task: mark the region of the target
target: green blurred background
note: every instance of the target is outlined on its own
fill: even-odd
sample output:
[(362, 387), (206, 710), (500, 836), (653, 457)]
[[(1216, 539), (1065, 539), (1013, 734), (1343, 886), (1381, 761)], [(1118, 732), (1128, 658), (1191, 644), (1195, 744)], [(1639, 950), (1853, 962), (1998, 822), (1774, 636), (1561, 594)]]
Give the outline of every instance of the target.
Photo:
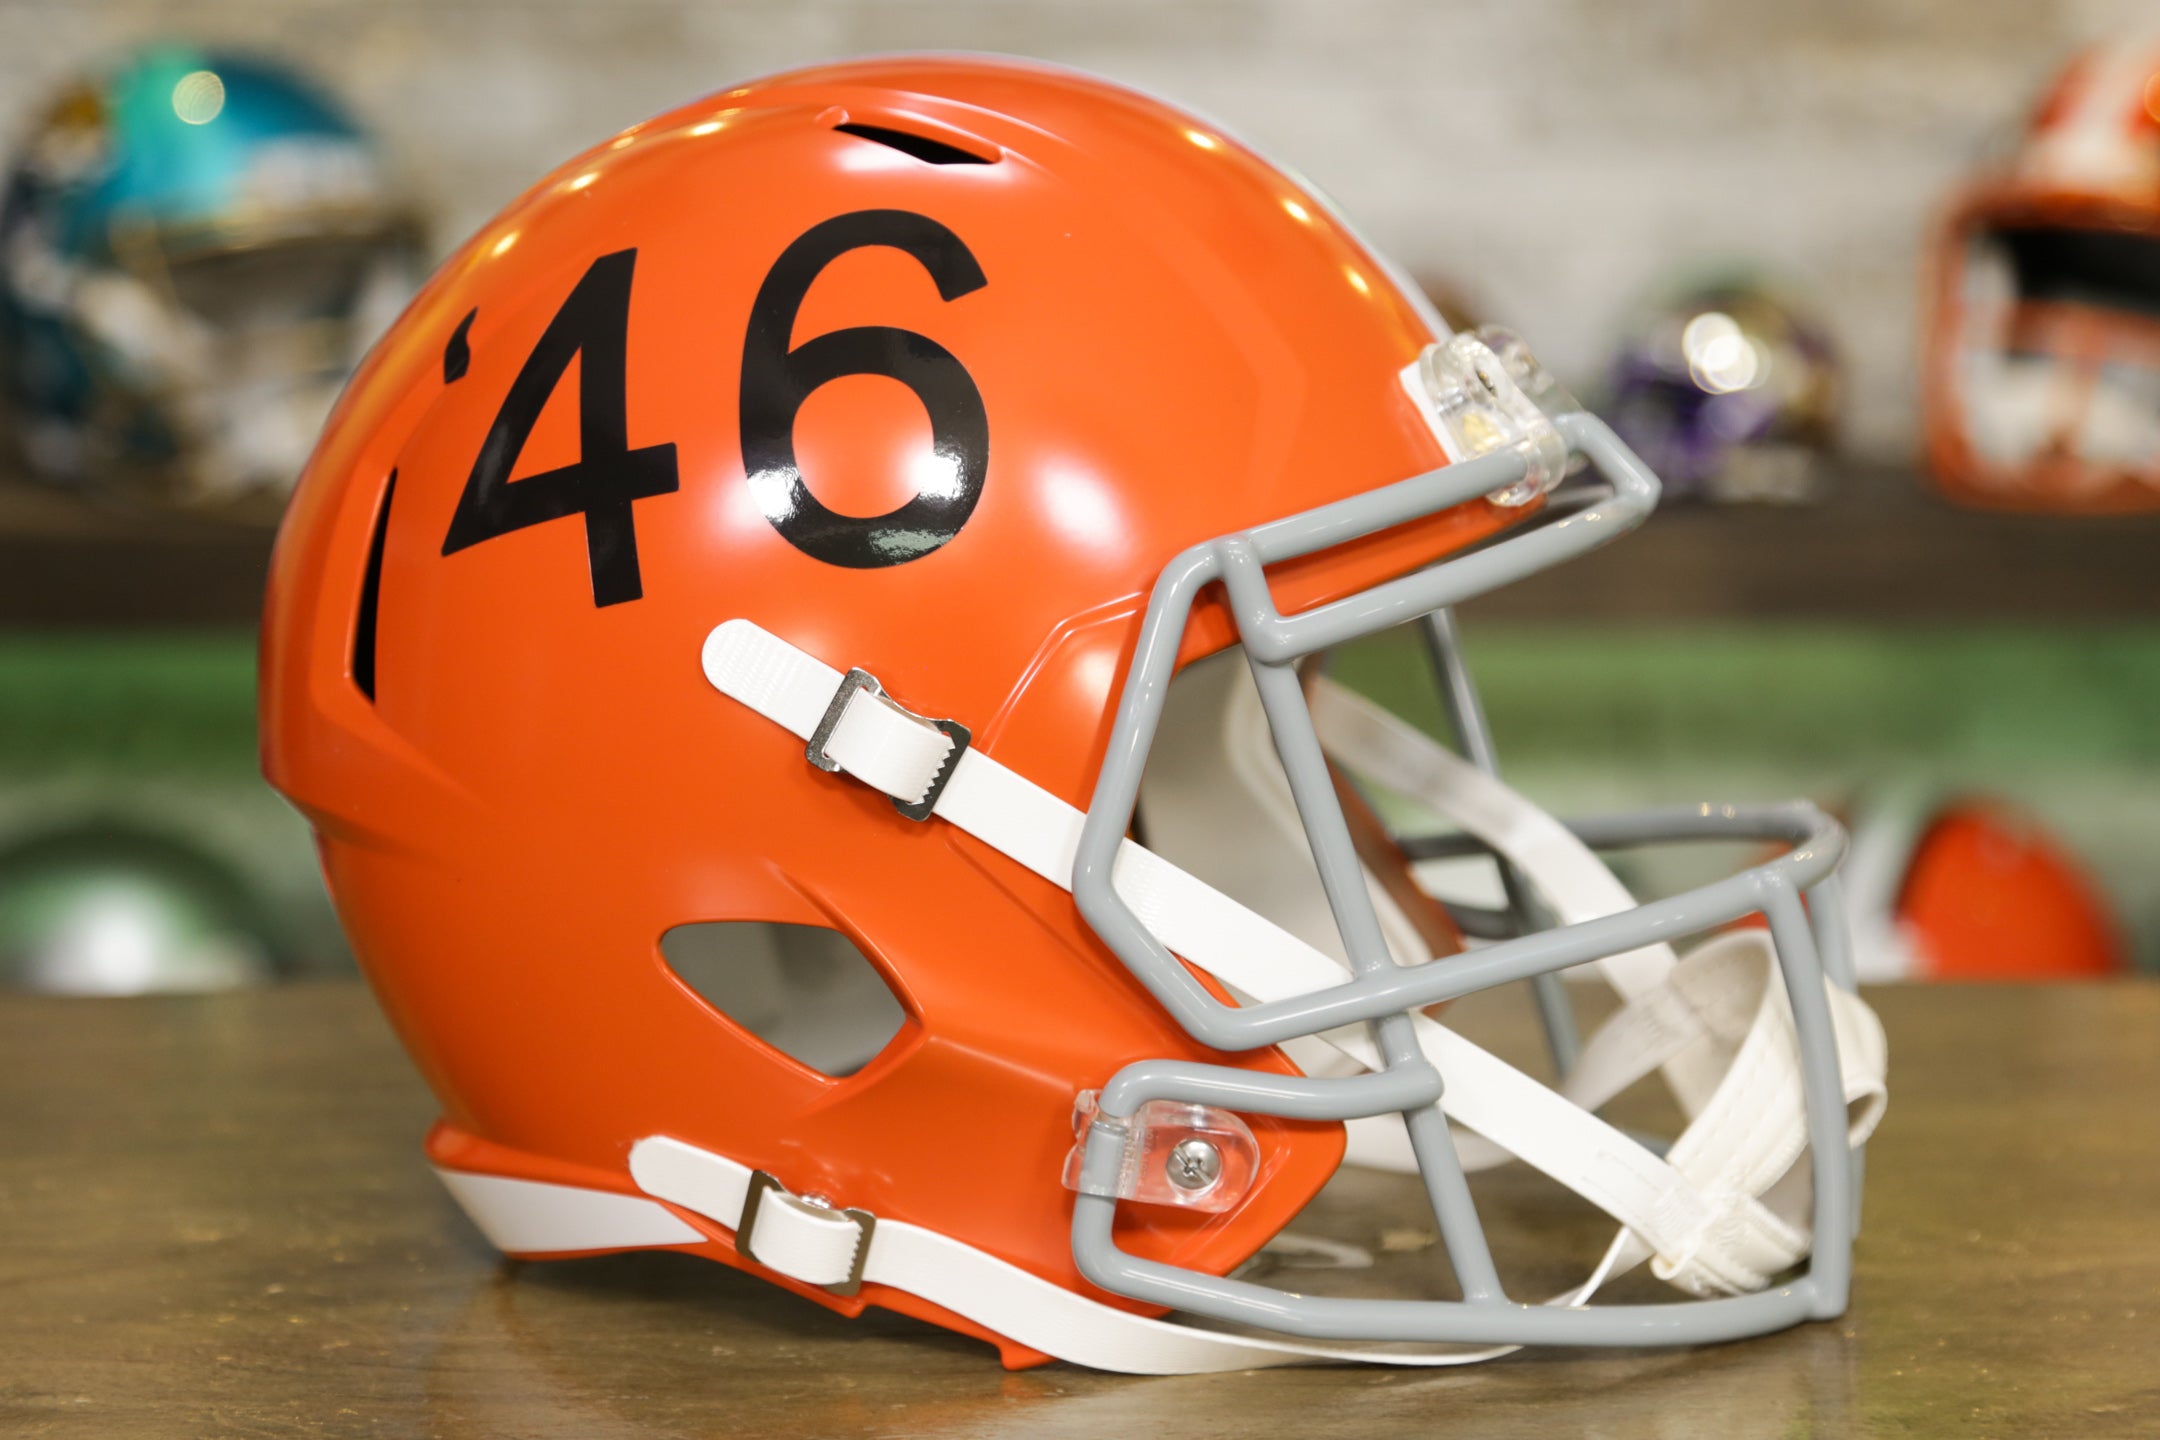
[[(1628, 621), (1594, 625), (1469, 615), (1464, 634), (1510, 780), (1562, 814), (1648, 804), (1814, 797), (1847, 812), (1922, 792), (2002, 796), (2042, 822), (2086, 861), (2131, 929), (2140, 963), (2160, 966), (2160, 725), (2160, 630), (2148, 624), (2088, 621), (2049, 625), (1793, 621)], [(288, 964), (307, 972), (348, 964), (318, 877), (306, 826), (256, 774), (253, 632), (241, 624), (199, 627), (21, 631), (0, 637), (0, 851), (41, 832), (86, 825), (177, 837), (246, 879)], [(1338, 675), (1424, 725), (1446, 732), (1413, 635), (1399, 631), (1362, 644), (1337, 659)], [(1654, 888), (1683, 882), (1693, 872), (1667, 869), (1638, 876)]]

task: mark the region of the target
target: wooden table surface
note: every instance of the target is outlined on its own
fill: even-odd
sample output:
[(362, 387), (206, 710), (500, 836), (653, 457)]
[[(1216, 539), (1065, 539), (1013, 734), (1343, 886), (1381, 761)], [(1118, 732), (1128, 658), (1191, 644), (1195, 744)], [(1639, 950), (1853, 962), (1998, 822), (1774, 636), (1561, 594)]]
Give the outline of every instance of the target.
[(1140, 1381), (1057, 1366), (1007, 1375), (986, 1348), (880, 1312), (850, 1323), (717, 1265), (665, 1254), (514, 1267), (499, 1263), (435, 1185), (417, 1151), (432, 1105), (358, 985), (326, 983), (216, 998), (89, 1002), (0, 996), (0, 1434), (65, 1437), (358, 1435), (446, 1437), (1003, 1436), (1139, 1437), (1452, 1435), (1740, 1440), (1806, 1435), (2160, 1437), (2160, 985), (1877, 991), (1892, 1041), (1892, 1107), (1873, 1149), (1855, 1309), (1842, 1321), (1693, 1353), (1543, 1354), (1435, 1374), (1336, 1368)]

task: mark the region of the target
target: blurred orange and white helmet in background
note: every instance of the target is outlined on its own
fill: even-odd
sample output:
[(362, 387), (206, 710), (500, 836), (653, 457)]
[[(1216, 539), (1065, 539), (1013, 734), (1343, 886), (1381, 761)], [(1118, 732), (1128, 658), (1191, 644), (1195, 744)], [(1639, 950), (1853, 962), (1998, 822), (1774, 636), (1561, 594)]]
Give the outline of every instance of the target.
[(1880, 801), (1856, 817), (1847, 876), (1853, 919), (1856, 969), (1863, 981), (2070, 980), (2097, 978), (2126, 971), (2130, 965), (2123, 929), (2097, 881), (2077, 856), (2034, 819), (1990, 798), (1908, 794)]
[(2106, 513), (2160, 508), (2160, 35), (2137, 42), (2098, 47), (2075, 58), (2043, 96), (2010, 154), (1987, 167), (1959, 196), (1938, 235), (1929, 280), (1932, 303), (1923, 334), (1923, 393), (1929, 463), (1943, 492), (1961, 502), (2000, 508)]

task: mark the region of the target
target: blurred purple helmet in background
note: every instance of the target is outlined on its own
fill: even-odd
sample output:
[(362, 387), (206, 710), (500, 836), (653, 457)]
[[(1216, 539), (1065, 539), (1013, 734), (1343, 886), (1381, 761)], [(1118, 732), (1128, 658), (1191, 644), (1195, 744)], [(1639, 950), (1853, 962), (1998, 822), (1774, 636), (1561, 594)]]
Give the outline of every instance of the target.
[(1621, 337), (1608, 370), (1605, 412), (1612, 424), (1665, 480), (1667, 496), (1730, 501), (1802, 502), (1818, 498), (1826, 482), (1821, 460), (1834, 444), (1842, 384), (1841, 360), (1825, 325), (1758, 281), (1742, 278), (1676, 287), (1638, 313)]

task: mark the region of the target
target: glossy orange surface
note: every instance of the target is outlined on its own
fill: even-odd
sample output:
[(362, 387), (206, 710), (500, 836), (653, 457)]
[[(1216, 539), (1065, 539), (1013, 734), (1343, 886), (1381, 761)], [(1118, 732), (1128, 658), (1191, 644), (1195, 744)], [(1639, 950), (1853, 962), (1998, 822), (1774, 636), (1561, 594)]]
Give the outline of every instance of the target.
[[(1134, 1059), (1204, 1055), (1081, 922), (1068, 895), (939, 821), (912, 825), (858, 781), (812, 769), (791, 734), (715, 691), (699, 671), (700, 642), (721, 621), (745, 616), (836, 667), (869, 669), (904, 706), (969, 725), (979, 748), (1076, 804), (1086, 804), (1147, 587), (1190, 544), (1422, 472), (1445, 462), (1395, 379), (1432, 337), (1418, 311), (1316, 197), (1214, 130), (1154, 101), (1064, 72), (982, 61), (896, 60), (801, 72), (733, 90), (636, 127), (545, 178), (451, 259), (351, 384), (299, 490), (278, 545), (264, 630), (262, 723), (266, 772), (314, 821), (337, 906), (375, 992), (444, 1107), (432, 1152), (444, 1164), (633, 1191), (625, 1156), (640, 1136), (667, 1133), (776, 1174), (792, 1189), (945, 1232), (1076, 1289), (1061, 1168), (1074, 1097)], [(959, 238), (982, 281), (946, 299), (923, 258), (885, 244), (845, 250), (814, 275), (786, 341), (795, 350), (850, 327), (897, 327), (955, 358), (979, 394), (988, 442), (977, 503), (948, 539), (899, 563), (851, 567), (806, 554), (768, 513), (790, 475), (747, 476), (739, 401), (752, 309), (784, 251), (823, 222), (865, 211), (908, 211)], [(830, 1080), (754, 1040), (676, 981), (657, 949), (670, 926), (730, 918), (836, 925), (879, 965), (911, 1015), (899, 1039), (858, 1075)], [(607, 386), (604, 346), (571, 362), (508, 468), (508, 496), (601, 443), (673, 457), (675, 486), (444, 549), (469, 478), (526, 360), (595, 260), (634, 249), (624, 356), (624, 435), (594, 437)], [(841, 518), (891, 513), (985, 457), (939, 453), (924, 398), (887, 376), (850, 374), (810, 388), (791, 433), (803, 489)], [(1125, 1206), (1126, 1247), (1221, 1273), (1256, 1251), (1327, 1178), (1342, 1153), (1341, 1128), (1257, 1120), (1265, 1178), (1241, 1207), (1218, 1217)], [(1501, 521), (1483, 502), (1286, 567), (1277, 578), (1285, 609), (1371, 584), (1491, 532)], [(371, 542), (392, 471), (398, 476), (381, 543), (372, 700), (353, 679)], [(593, 530), (619, 538), (628, 509), (640, 596), (600, 604)], [(988, 162), (936, 164), (835, 126), (895, 129)], [(1221, 612), (1202, 609), (1186, 646), (1199, 655), (1232, 638)], [(838, 1309), (873, 1303), (947, 1319), (874, 1285)], [(686, 1215), (712, 1238), (701, 1251), (738, 1264), (726, 1231)], [(1273, 1051), (1216, 1060), (1285, 1071)]]
[(2122, 934), (2097, 885), (2078, 862), (2043, 831), (1994, 806), (1970, 803), (1951, 807), (1933, 821), (1917, 843), (1897, 902), (1898, 916), (1916, 952), (1922, 978), (1949, 980), (2050, 980), (2092, 978), (2125, 972), (2130, 964)]

